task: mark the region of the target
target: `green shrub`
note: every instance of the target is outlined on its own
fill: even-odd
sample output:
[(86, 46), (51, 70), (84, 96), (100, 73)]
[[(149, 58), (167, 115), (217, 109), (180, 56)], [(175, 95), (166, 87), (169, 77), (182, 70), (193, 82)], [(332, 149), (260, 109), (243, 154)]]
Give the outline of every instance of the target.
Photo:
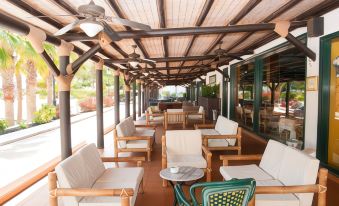
[(214, 98), (217, 97), (217, 96), (219, 92), (219, 84), (215, 84), (217, 85), (211, 85), (213, 86), (207, 85), (202, 85), (201, 92), (202, 92), (202, 96), (205, 97), (210, 97)]
[(0, 120), (0, 133), (3, 133), (8, 126), (7, 121), (5, 120)]
[(22, 129), (26, 129), (28, 126), (26, 122), (27, 121), (22, 121), (19, 123), (19, 127)]
[(56, 117), (56, 110), (55, 106), (49, 105), (43, 105), (41, 109), (34, 113), (35, 116), (33, 120), (34, 123), (41, 124), (47, 123), (52, 121), (53, 118)]

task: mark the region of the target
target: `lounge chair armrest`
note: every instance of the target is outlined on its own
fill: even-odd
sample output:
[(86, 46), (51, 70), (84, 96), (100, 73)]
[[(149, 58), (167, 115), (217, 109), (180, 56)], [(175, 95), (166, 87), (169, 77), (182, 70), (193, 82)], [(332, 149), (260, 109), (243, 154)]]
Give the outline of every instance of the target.
[(213, 124), (195, 124), (195, 129), (204, 129), (211, 128), (215, 128), (215, 125)]
[(153, 113), (151, 114), (146, 114), (146, 116), (151, 116), (155, 117), (160, 116), (164, 116), (164, 114), (162, 113)]
[(137, 156), (139, 157), (101, 157), (101, 160), (104, 162), (143, 162), (145, 161), (145, 157)]
[(127, 136), (123, 137), (118, 137), (117, 140), (118, 141), (135, 140), (150, 140), (153, 138), (150, 136)]
[(223, 165), (226, 166), (228, 165), (228, 161), (238, 161), (251, 160), (255, 160), (260, 161), (262, 157), (262, 155), (258, 154), (254, 154), (256, 155), (220, 155), (220, 160), (224, 161), (223, 162)]
[(212, 156), (212, 154), (210, 150), (208, 150), (208, 148), (206, 146), (202, 145), (202, 149), (205, 155), (210, 156)]
[(147, 128), (154, 129), (155, 131), (156, 127), (152, 125), (135, 125), (136, 128)]
[(255, 192), (257, 194), (279, 194), (298, 193), (320, 193), (324, 191), (326, 191), (327, 188), (326, 187), (322, 187), (318, 184), (314, 184), (312, 185), (305, 185), (285, 186), (257, 186)]
[(134, 191), (132, 188), (114, 189), (105, 189), (77, 188), (72, 189), (68, 188), (57, 188), (57, 189), (50, 191), (50, 195), (57, 197), (58, 196), (77, 196), (81, 197), (88, 196), (121, 196), (122, 194), (129, 197), (134, 195)]
[(203, 135), (203, 138), (206, 139), (235, 139), (239, 137), (236, 135)]

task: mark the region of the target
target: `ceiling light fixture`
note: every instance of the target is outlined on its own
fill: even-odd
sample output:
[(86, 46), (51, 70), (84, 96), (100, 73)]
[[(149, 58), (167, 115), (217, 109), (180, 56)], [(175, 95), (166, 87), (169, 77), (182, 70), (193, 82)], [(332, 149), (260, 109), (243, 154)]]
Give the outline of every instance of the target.
[(129, 64), (134, 68), (136, 68), (138, 66), (139, 62), (136, 60), (133, 60), (129, 61)]
[(94, 21), (87, 21), (85, 22), (80, 24), (80, 28), (85, 32), (87, 36), (92, 37), (96, 36), (99, 32), (103, 30), (103, 26), (99, 23)]

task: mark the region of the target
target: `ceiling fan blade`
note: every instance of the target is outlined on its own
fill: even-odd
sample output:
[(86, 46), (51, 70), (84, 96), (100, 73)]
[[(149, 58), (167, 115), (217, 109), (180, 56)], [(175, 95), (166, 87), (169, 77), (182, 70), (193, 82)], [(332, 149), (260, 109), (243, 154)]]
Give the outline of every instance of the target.
[(106, 15), (105, 20), (106, 20), (113, 23), (117, 23), (120, 24), (134, 28), (141, 29), (141, 30), (150, 31), (151, 29), (152, 28), (148, 25), (144, 24), (129, 20), (116, 17), (107, 17)]
[(101, 21), (101, 22), (104, 27), (104, 32), (110, 37), (112, 41), (120, 41), (121, 39), (121, 37), (108, 25), (105, 21)]
[(144, 61), (156, 63), (156, 61), (149, 59), (143, 59)]
[(219, 60), (211, 63), (211, 65), (218, 65), (223, 63), (229, 60), (227, 59), (223, 59), (219, 58)]
[(87, 21), (87, 19), (82, 19), (84, 20), (76, 20), (73, 22), (60, 29), (60, 30), (55, 33), (54, 32), (54, 36), (58, 36), (62, 35), (71, 30), (82, 23)]
[(230, 54), (225, 55), (230, 57), (241, 61), (244, 60), (244, 59), (236, 55)]
[(48, 18), (52, 17), (65, 16), (69, 16), (80, 17), (81, 15), (66, 14), (60, 14), (56, 15), (48, 15), (50, 16), (44, 15), (32, 16), (24, 17), (27, 18)]

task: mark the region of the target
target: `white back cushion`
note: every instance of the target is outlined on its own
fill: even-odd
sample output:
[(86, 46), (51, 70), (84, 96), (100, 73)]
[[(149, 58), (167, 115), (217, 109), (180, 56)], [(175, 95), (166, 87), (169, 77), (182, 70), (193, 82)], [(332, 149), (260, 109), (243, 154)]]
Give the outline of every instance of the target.
[[(133, 136), (133, 135), (136, 131), (132, 117), (129, 117), (123, 120), (116, 126), (117, 132), (118, 137), (122, 137)], [(118, 141), (119, 147), (122, 148), (126, 148), (126, 141)]]
[[(75, 154), (68, 158), (63, 161), (56, 166), (55, 171), (57, 175), (59, 187), (62, 188), (91, 188), (92, 184), (92, 182), (84, 162), (82, 158), (81, 158), (79, 154)], [(62, 197), (65, 206), (66, 205), (73, 206), (77, 206), (79, 201), (83, 198), (81, 197), (77, 197), (72, 196), (68, 197)]]
[(79, 150), (78, 153), (84, 161), (87, 172), (88, 171), (91, 181), (92, 185), (93, 185), (96, 180), (104, 173), (105, 169), (105, 167), (101, 160), (100, 155), (94, 143), (92, 143)]
[(273, 140), (269, 140), (263, 155), (259, 166), (273, 177), (277, 179), (278, 175), (281, 165), (282, 156), (284, 153), (287, 146), (279, 142)]
[[(285, 151), (281, 159), (281, 167), (278, 176), (278, 180), (280, 180), (283, 184), (288, 186), (293, 185), (303, 185), (314, 184), (316, 183), (317, 175), (319, 167), (319, 160), (296, 149), (290, 147), (286, 147)], [(313, 198), (313, 193), (306, 193), (304, 194), (295, 194), (299, 197), (301, 206), (311, 206)]]
[[(215, 126), (215, 130), (221, 134), (222, 135), (235, 135), (237, 134), (238, 124), (237, 122), (227, 119), (227, 118), (220, 115), (219, 115)], [(229, 145), (234, 146), (236, 142), (236, 139), (227, 139), (227, 140), (229, 143)]]
[(204, 111), (204, 110), (203, 106), (200, 106), (198, 112), (199, 113), (203, 113)]
[(199, 130), (173, 130), (171, 131), (166, 131), (166, 144), (167, 154), (172, 155), (202, 155), (202, 138), (201, 131)]

